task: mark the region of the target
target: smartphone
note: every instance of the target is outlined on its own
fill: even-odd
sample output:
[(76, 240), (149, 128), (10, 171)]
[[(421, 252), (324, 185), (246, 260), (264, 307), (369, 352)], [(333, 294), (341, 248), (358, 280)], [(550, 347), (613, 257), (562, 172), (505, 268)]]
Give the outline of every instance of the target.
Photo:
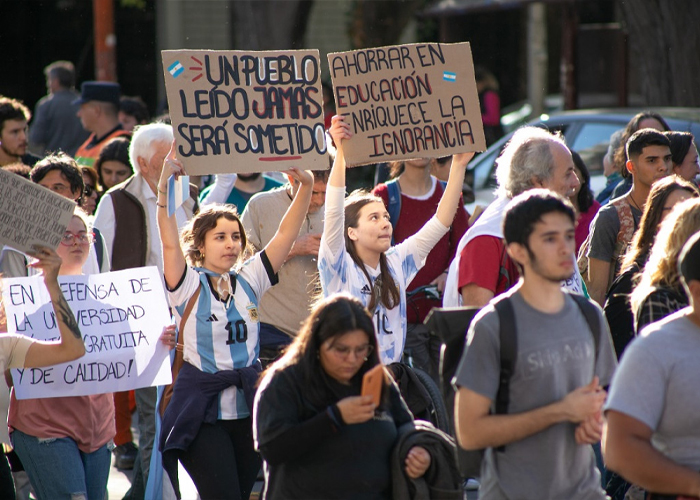
[(372, 396), (373, 403), (377, 406), (380, 404), (381, 396), (385, 373), (382, 364), (378, 364), (364, 374), (363, 379), (361, 393), (362, 396)]

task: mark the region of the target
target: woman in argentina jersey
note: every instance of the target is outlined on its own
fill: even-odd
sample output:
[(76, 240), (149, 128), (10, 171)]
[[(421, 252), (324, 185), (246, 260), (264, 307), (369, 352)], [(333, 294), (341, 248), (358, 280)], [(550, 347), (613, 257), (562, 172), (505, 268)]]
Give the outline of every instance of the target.
[(253, 448), (251, 413), (252, 393), (242, 390), (254, 387), (259, 369), (259, 323), (257, 307), (262, 294), (276, 282), (276, 275), (288, 254), (304, 220), (311, 196), (313, 181), (311, 173), (293, 168), (286, 172), (301, 183), (301, 187), (280, 224), (277, 233), (261, 252), (242, 263), (246, 242), (245, 233), (234, 208), (218, 205), (206, 207), (188, 223), (179, 239), (175, 218), (167, 216), (167, 180), (171, 174), (185, 175), (182, 163), (175, 157), (174, 144), (165, 161), (158, 187), (158, 225), (163, 248), (164, 274), (170, 302), (179, 323), (187, 308), (191, 309), (180, 334), (185, 364), (179, 373), (170, 403), (164, 415), (160, 442), (165, 468), (173, 456), (179, 459), (192, 478), (202, 499), (248, 499), (260, 467), (260, 460)]
[(324, 230), (319, 251), (318, 267), (324, 297), (343, 291), (358, 297), (372, 314), (382, 362), (386, 364), (401, 361), (406, 335), (406, 287), (424, 264), (427, 254), (447, 232), (454, 217), (464, 181), (465, 168), (473, 153), (458, 154), (454, 157), (447, 184), (434, 216), (415, 234), (397, 245), (391, 246), (392, 227), (389, 220), (389, 215), (381, 198), (362, 191), (355, 191), (345, 199), (345, 185), (346, 165), (341, 142), (352, 137), (350, 128), (341, 115), (333, 116), (330, 133), (337, 147), (336, 157), (330, 174), (326, 196)]

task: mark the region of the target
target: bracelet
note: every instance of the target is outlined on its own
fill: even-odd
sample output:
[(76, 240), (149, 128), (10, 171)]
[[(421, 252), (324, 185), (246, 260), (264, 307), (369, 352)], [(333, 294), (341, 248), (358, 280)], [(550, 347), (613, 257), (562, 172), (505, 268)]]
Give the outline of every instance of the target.
[(162, 194), (167, 195), (167, 191), (165, 191), (161, 190), (159, 186), (158, 185), (157, 190), (158, 192)]
[(164, 208), (165, 210), (166, 206), (167, 205), (164, 205), (156, 203), (156, 206), (162, 208)]

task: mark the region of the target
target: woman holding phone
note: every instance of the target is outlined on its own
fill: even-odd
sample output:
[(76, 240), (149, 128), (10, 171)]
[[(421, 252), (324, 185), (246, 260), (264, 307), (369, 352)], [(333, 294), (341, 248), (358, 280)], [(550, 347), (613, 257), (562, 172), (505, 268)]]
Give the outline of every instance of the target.
[[(380, 363), (372, 319), (359, 300), (346, 294), (338, 294), (325, 299), (316, 306), (284, 356), (266, 371), (256, 397), (254, 411), (255, 444), (264, 459), (265, 487), (263, 496), (266, 500), (279, 498), (290, 499), (345, 498), (390, 499), (391, 483), (390, 455), (396, 440), (398, 427), (411, 421), (412, 417), (393, 382), (384, 383), (379, 406), (374, 404), (372, 396), (361, 396), (363, 375)], [(413, 447), (408, 453), (405, 465), (406, 474), (413, 479), (422, 476), (431, 464), (431, 457), (423, 447)]]

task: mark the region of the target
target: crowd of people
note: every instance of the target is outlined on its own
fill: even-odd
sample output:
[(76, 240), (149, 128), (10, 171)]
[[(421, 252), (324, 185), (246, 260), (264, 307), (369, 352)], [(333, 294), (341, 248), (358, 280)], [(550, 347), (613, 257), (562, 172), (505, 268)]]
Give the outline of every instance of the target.
[[(79, 275), (155, 266), (161, 274), (174, 324), (163, 329), (161, 340), (172, 348), (174, 384), (120, 393), (18, 400), (12, 392), (7, 410), (7, 460), (0, 460), (2, 498), (27, 498), (30, 488), (38, 499), (105, 499), (110, 465), (135, 471), (133, 485), (126, 498), (180, 498), (177, 464), (184, 466), (202, 499), (248, 499), (261, 468), (264, 474), (263, 498), (400, 498), (438, 489), (460, 499), (467, 479), (478, 479), (480, 499), (700, 498), (700, 447), (697, 434), (694, 346), (700, 338), (700, 205), (698, 153), (692, 134), (673, 130), (656, 113), (640, 113), (612, 137), (604, 163), (609, 184), (595, 197), (586, 164), (560, 135), (529, 126), (517, 130), (497, 160), (497, 198), (473, 221), (461, 198), (471, 152), (440, 159), (421, 158), (392, 163), (389, 180), (348, 194), (343, 144), (353, 136), (342, 115), (327, 119), (330, 170), (303, 171), (290, 164), (284, 172), (224, 174), (190, 178), (189, 197), (169, 216), (168, 178), (186, 175), (187, 163), (176, 156), (173, 129), (166, 117), (151, 122), (145, 102), (122, 94), (116, 82), (84, 82), (77, 93), (72, 63), (60, 61), (46, 67), (48, 95), (38, 102), (33, 114), (18, 100), (0, 96), (0, 166), (78, 203), (57, 251), (43, 246), (28, 254), (5, 245), (0, 254), (2, 277), (43, 276), (58, 322), (61, 340), (47, 343), (8, 333), (0, 334), (3, 368), (39, 367), (75, 359), (86, 353), (78, 326), (58, 284), (58, 275)], [(462, 449), (485, 450), (477, 478), (458, 477), (454, 439), (413, 419), (410, 395), (399, 379), (416, 369), (440, 381), (440, 340), (423, 324), (432, 308), (442, 305), (479, 311), (465, 333), (464, 351), (454, 379), (456, 402), (450, 426)], [(380, 399), (363, 394), (363, 377), (381, 366)], [(443, 297), (411, 295), (430, 285)], [(481, 94), (497, 91), (486, 74)], [(131, 432), (132, 412), (137, 412), (138, 441)], [(0, 309), (0, 333), (8, 329)], [(24, 469), (29, 484), (19, 483)]]

